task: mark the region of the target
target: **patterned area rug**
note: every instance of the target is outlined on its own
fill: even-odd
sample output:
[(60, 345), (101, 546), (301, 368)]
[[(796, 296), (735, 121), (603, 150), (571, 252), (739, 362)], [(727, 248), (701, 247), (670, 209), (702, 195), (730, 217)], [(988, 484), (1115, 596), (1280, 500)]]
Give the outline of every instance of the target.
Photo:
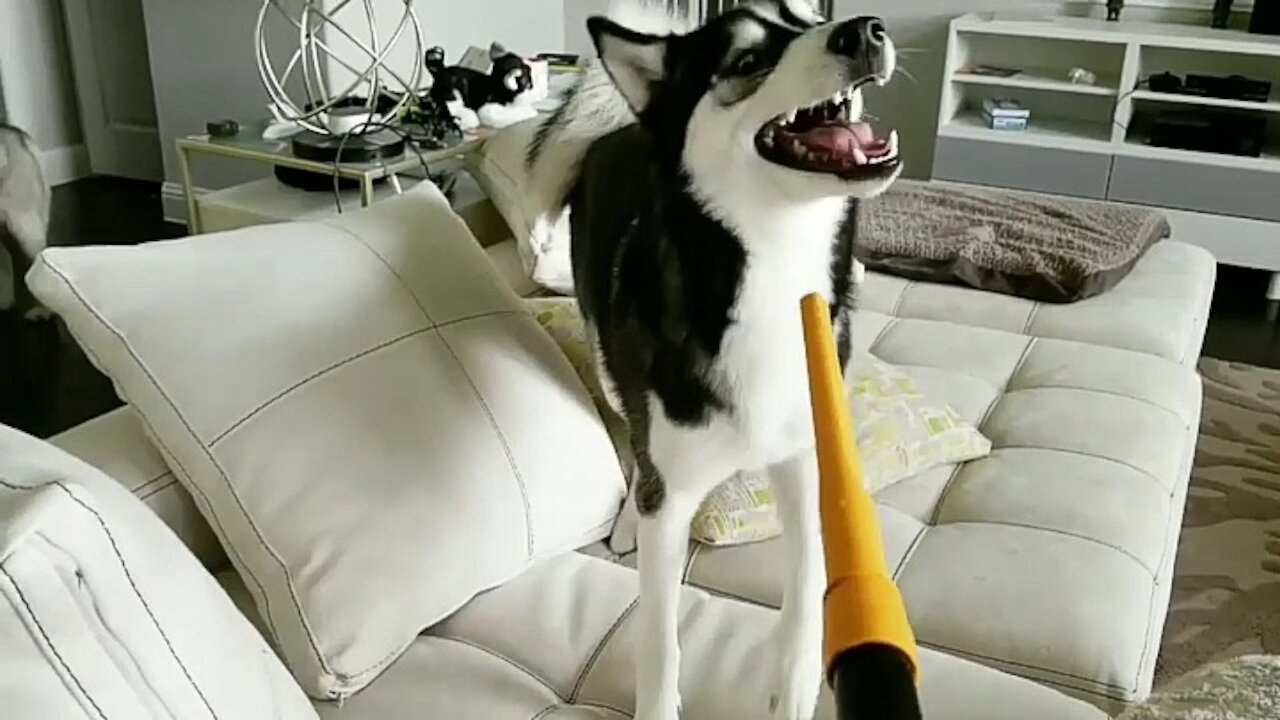
[(1205, 390), (1204, 412), (1175, 573), (1172, 604), (1157, 667), (1156, 688), (1201, 665), (1228, 658), (1260, 653), (1280, 654), (1280, 372), (1205, 358), (1200, 364)]

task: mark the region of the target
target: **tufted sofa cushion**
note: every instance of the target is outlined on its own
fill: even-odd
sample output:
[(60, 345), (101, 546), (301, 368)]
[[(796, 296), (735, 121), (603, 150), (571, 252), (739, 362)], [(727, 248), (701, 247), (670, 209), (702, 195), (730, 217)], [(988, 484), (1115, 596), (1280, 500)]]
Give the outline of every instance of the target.
[[(634, 712), (634, 623), (631, 619), (638, 588), (635, 573), (596, 558), (573, 553), (543, 562), (502, 587), (486, 593), (422, 637), (374, 683), (342, 703), (319, 702), (315, 704), (323, 720), (370, 720), (395, 717), (480, 718), (499, 720), (626, 720)], [(766, 702), (764, 676), (771, 664), (759, 661), (777, 617), (770, 610), (688, 588), (682, 596), (680, 625), (684, 655), (681, 685), (684, 717), (705, 720), (768, 716)], [(1024, 720), (1031, 717), (1059, 720), (1106, 720), (1098, 709), (1024, 680), (927, 649), (921, 653), (925, 717), (949, 720)], [(218, 577), (251, 617), (257, 614), (238, 576), (229, 572)], [(815, 720), (834, 720), (829, 696), (824, 694)]]
[[(854, 344), (910, 372), (928, 395), (949, 403), (994, 443), (990, 458), (928, 471), (888, 488), (877, 495), (889, 559), (922, 645), (1033, 679), (1115, 712), (1150, 693), (1165, 614), (1200, 410), (1201, 386), (1193, 365), (1199, 350), (1216, 268), (1208, 254), (1187, 245), (1160, 243), (1113, 292), (1072, 306), (1049, 306), (966, 289), (911, 283), (870, 272), (853, 334)], [(688, 582), (718, 593), (774, 607), (780, 604), (782, 548), (777, 540), (738, 548), (693, 547)]]

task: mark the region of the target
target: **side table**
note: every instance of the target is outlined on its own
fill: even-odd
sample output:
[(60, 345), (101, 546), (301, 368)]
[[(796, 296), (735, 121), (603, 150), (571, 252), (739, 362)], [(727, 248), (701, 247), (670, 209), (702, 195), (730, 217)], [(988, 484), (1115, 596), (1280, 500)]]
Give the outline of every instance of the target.
[(433, 164), (461, 157), (479, 148), (488, 133), (482, 132), (467, 135), (461, 142), (447, 148), (420, 151), (421, 156), (409, 149), (400, 158), (368, 163), (334, 163), (306, 160), (293, 155), (289, 139), (266, 140), (261, 137), (266, 123), (259, 122), (242, 126), (239, 134), (229, 138), (214, 138), (206, 134), (187, 136), (176, 140), (182, 183), (188, 211), (188, 232), (196, 235), (203, 231), (199, 208), (193, 190), (191, 169), (192, 157), (201, 154), (225, 157), (237, 160), (300, 170), (357, 181), (360, 185), (361, 206), (367, 206), (373, 202), (375, 182), (414, 170), (421, 170), (422, 163)]

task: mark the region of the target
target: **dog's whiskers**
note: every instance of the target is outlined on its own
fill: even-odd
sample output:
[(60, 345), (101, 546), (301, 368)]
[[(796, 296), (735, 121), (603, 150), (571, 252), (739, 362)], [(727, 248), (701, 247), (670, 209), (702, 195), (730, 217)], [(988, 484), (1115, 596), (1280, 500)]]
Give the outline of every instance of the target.
[(904, 65), (900, 64), (895, 69), (895, 75), (901, 74), (908, 79), (914, 84), (918, 86), (920, 85), (919, 80), (909, 71), (908, 71)]

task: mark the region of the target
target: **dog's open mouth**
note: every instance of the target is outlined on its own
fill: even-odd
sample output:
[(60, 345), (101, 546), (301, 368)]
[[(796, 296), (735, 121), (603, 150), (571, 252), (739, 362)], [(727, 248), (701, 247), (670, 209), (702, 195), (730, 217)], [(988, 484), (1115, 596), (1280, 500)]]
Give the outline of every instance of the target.
[(771, 120), (756, 135), (756, 149), (764, 159), (790, 169), (835, 175), (848, 179), (882, 175), (892, 171), (899, 163), (897, 131), (891, 131), (887, 137), (877, 137), (870, 123), (851, 121), (851, 91), (841, 92), (812, 106), (796, 110)]

